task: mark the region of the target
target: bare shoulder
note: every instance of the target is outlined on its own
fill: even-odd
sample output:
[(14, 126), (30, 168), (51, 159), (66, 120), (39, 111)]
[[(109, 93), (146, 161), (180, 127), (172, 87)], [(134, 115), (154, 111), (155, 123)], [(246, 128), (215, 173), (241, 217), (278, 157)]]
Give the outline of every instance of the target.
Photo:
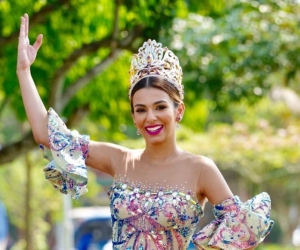
[(217, 168), (217, 167), (213, 160), (210, 158), (206, 156), (201, 155), (197, 155), (187, 152), (185, 154), (185, 158), (191, 166), (200, 170), (204, 170), (213, 169)]
[(214, 161), (210, 158), (206, 156), (200, 155), (194, 155), (193, 166), (198, 169), (199, 173), (203, 183), (203, 179), (205, 179), (210, 180), (216, 178), (220, 178), (222, 175), (218, 167)]
[(211, 158), (205, 156), (199, 155), (191, 155), (191, 163), (193, 167), (199, 172), (198, 178), (197, 193), (198, 200), (203, 202), (207, 198), (211, 204), (217, 204), (226, 199), (232, 197), (232, 193), (224, 178), (219, 169), (215, 163)]
[(126, 159), (131, 158), (136, 154), (137, 150), (133, 150), (116, 144), (103, 142), (91, 141), (89, 145), (89, 151), (87, 161), (86, 160), (87, 165), (91, 167), (107, 173), (113, 176), (118, 168), (122, 166), (126, 160)]

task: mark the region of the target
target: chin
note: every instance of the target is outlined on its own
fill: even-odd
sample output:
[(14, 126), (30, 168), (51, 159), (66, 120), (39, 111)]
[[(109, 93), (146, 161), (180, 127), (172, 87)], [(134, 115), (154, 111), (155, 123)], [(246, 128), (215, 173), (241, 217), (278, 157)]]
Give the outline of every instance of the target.
[(148, 135), (148, 138), (145, 138), (146, 143), (151, 144), (159, 144), (164, 142), (164, 139), (163, 139), (158, 136), (151, 136), (150, 139)]

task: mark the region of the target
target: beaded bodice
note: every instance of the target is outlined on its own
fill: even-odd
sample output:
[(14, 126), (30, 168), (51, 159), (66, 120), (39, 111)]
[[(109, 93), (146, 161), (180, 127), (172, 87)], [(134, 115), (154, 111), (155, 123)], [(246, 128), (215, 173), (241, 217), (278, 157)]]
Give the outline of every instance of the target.
[(112, 239), (113, 243), (113, 249), (118, 249), (127, 250), (131, 249), (148, 250), (157, 250), (186, 249), (196, 228), (200, 218), (203, 214), (202, 208), (191, 196), (190, 192), (184, 193), (177, 190), (164, 190), (161, 188), (157, 190), (145, 190), (134, 184), (122, 181), (115, 181), (111, 187), (109, 192), (111, 213), (112, 213), (113, 235)]

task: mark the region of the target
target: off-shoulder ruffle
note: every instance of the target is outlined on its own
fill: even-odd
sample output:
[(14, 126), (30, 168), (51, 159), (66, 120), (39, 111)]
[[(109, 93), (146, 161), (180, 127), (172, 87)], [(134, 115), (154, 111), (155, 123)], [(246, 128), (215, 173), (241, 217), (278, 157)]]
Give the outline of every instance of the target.
[(216, 219), (206, 226), (193, 237), (193, 243), (200, 249), (219, 249), (234, 250), (251, 248), (262, 242), (272, 229), (274, 223), (269, 217), (271, 206), (271, 201), (269, 195), (264, 192), (242, 204), (238, 196), (232, 197), (213, 207), (213, 212)]
[(42, 145), (39, 146), (43, 151), (43, 157), (50, 161), (44, 169), (45, 178), (49, 180), (53, 185), (56, 188), (63, 194), (71, 193), (72, 197), (77, 199), (78, 197), (87, 192), (86, 185), (88, 181), (87, 174), (87, 169), (85, 163), (85, 159), (88, 153), (89, 136), (81, 135), (75, 130), (73, 131), (69, 130), (54, 110), (51, 107), (48, 112), (48, 133), (50, 146), (50, 150)]

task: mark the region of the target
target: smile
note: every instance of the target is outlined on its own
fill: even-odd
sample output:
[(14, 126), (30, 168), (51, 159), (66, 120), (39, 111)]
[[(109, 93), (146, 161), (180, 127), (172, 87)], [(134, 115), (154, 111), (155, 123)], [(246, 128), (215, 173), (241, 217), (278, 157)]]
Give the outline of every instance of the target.
[(163, 125), (158, 125), (156, 126), (150, 126), (145, 128), (148, 134), (151, 135), (155, 135), (159, 134), (163, 127)]

